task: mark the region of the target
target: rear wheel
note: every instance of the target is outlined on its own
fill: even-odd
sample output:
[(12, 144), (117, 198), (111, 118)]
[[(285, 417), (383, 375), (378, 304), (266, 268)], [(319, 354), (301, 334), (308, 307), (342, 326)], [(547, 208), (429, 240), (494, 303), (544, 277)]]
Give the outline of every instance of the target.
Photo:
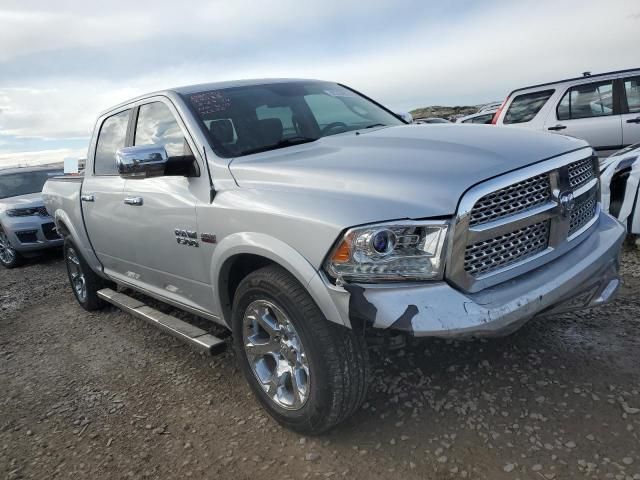
[(79, 303), (85, 310), (90, 311), (97, 310), (103, 308), (107, 303), (98, 297), (97, 291), (105, 287), (105, 281), (93, 272), (79, 252), (76, 246), (69, 238), (65, 238), (64, 247), (64, 256), (69, 279), (74, 295)]
[(251, 273), (240, 283), (234, 297), (233, 316), (234, 345), (243, 371), (255, 395), (273, 418), (286, 427), (303, 434), (319, 434), (337, 425), (357, 410), (366, 395), (369, 367), (364, 336), (327, 320), (304, 288), (287, 272), (279, 266), (268, 266)]
[(11, 244), (4, 230), (0, 227), (0, 263), (6, 268), (14, 268), (22, 264), (24, 259), (15, 249)]

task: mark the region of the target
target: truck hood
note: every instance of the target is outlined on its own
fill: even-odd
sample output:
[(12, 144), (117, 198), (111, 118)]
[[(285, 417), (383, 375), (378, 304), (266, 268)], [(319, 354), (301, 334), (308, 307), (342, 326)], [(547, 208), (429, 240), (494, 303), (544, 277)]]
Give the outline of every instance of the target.
[(237, 158), (231, 161), (229, 167), (238, 185), (245, 188), (291, 190), (309, 195), (338, 196), (348, 201), (351, 197), (353, 204), (375, 206), (378, 219), (417, 218), (450, 215), (455, 212), (461, 195), (475, 184), (510, 171), (577, 149), (588, 147), (586, 142), (573, 138), (520, 129), (503, 128), (485, 125), (407, 125), (354, 132), (325, 137), (310, 143)]
[(12, 197), (0, 199), (0, 211), (4, 211), (9, 209), (18, 208), (30, 208), (44, 206), (44, 203), (41, 196), (41, 193), (37, 192), (39, 193), (35, 193)]

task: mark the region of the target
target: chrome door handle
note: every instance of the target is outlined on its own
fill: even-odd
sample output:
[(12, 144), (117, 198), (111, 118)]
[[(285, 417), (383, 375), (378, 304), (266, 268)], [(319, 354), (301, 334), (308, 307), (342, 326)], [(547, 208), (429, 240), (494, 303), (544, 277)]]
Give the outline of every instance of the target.
[(143, 198), (141, 197), (127, 197), (124, 199), (124, 203), (128, 205), (139, 206), (143, 205)]
[(92, 194), (83, 194), (85, 195), (81, 195), (81, 201), (86, 202), (94, 202), (95, 200), (95, 196)]

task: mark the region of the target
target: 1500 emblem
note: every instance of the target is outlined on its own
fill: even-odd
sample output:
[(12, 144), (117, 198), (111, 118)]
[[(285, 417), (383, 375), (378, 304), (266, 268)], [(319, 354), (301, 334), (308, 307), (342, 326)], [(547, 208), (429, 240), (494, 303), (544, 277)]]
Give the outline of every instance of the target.
[(197, 240), (198, 236), (197, 232), (188, 230), (180, 229), (175, 228), (174, 232), (176, 237), (177, 244), (184, 245), (194, 247), (199, 247), (199, 243)]

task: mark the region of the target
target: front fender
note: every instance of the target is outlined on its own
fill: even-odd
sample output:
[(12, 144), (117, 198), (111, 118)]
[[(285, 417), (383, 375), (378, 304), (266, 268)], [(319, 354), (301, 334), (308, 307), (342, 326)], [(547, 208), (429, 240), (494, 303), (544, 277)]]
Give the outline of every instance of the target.
[[(216, 247), (212, 258), (211, 279), (211, 285), (218, 286), (225, 263), (235, 256), (243, 254), (257, 255), (268, 259), (284, 268), (295, 277), (311, 296), (327, 319), (340, 325), (350, 326), (348, 319), (344, 319), (331, 297), (327, 288), (318, 271), (296, 250), (279, 239), (258, 232), (243, 232), (230, 235), (222, 240)], [(221, 288), (217, 288), (214, 297), (215, 311), (224, 312)], [(224, 319), (229, 325), (229, 318)]]

